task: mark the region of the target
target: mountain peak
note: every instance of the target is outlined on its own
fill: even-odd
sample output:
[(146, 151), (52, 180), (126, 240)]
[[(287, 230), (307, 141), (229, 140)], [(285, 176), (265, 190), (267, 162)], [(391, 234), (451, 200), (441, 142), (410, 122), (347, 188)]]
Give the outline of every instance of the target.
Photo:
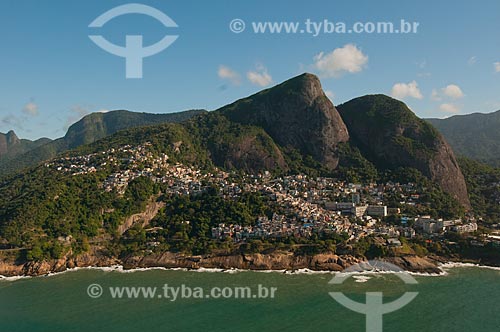
[(20, 140), (13, 130), (11, 130), (6, 133), (7, 134), (1, 133), (0, 134), (0, 135), (2, 142), (1, 144), (5, 146), (5, 148), (11, 147), (11, 146), (16, 144), (20, 142)]
[(14, 144), (18, 143), (20, 141), (18, 137), (14, 131), (12, 130), (11, 130), (6, 133), (8, 134), (5, 134), (7, 140), (7, 144), (11, 145)]
[(9, 130), (6, 135), (9, 136), (13, 136), (17, 137), (16, 132), (15, 134), (14, 130)]
[(319, 79), (314, 75), (306, 73), (248, 97), (239, 100), (218, 110), (232, 121), (248, 125), (260, 126), (281, 146), (295, 149), (306, 155), (312, 156), (316, 160), (322, 163), (329, 169), (335, 169), (338, 163), (337, 148), (339, 143), (348, 141), (349, 137), (346, 126), (332, 103), (326, 96), (322, 89)]
[(338, 106), (339, 111), (348, 128), (353, 141), (368, 159), (381, 168), (392, 169), (400, 167), (409, 167), (417, 169), (423, 174), (440, 185), (442, 189), (453, 196), (466, 207), (470, 207), (465, 181), (452, 150), (439, 132), (427, 122), (419, 118), (402, 102), (384, 95), (369, 95), (354, 99)]
[[(349, 111), (351, 116), (358, 115), (363, 116), (367, 115), (372, 117), (376, 115), (384, 118), (387, 120), (394, 120), (398, 121), (405, 120), (415, 120), (419, 118), (408, 107), (404, 102), (383, 94), (372, 94), (355, 98), (341, 105), (338, 105), (339, 111), (345, 104), (349, 104), (350, 107), (344, 108), (344, 112)], [(365, 108), (369, 105), (369, 109)]]
[(293, 82), (299, 82), (303, 84), (312, 84), (319, 85), (321, 88), (321, 84), (319, 79), (316, 75), (309, 73), (305, 72), (305, 73), (299, 75), (291, 78), (281, 83), (282, 84), (289, 84)]
[(21, 141), (12, 129), (5, 134), (1, 133), (0, 134), (0, 157), (2, 157), (8, 153), (13, 150), (15, 150), (21, 145)]
[(318, 97), (324, 96), (325, 95), (322, 89), (321, 83), (319, 79), (316, 75), (309, 73), (304, 73), (302, 74), (287, 80), (267, 90), (262, 91), (264, 92), (269, 90), (286, 93), (288, 91), (294, 91), (301, 94), (305, 97), (307, 101), (311, 102)]

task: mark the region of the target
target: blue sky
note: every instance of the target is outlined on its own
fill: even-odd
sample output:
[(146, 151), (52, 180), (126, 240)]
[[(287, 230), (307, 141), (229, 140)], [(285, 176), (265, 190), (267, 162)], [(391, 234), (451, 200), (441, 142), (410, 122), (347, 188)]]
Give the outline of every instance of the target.
[[(480, 5), (472, 1), (341, 1), (139, 1), (165, 13), (177, 23), (178, 28), (167, 28), (153, 18), (143, 15), (125, 15), (117, 17), (98, 29), (87, 27), (94, 19), (109, 9), (130, 2), (96, 0), (74, 1), (3, 0), (0, 4), (1, 49), (0, 56), (0, 133), (13, 129), (21, 138), (62, 137), (68, 126), (89, 112), (119, 109), (158, 113), (166, 113), (195, 108), (214, 109), (306, 71), (319, 74), (324, 88), (336, 105), (363, 94), (377, 93), (391, 94), (405, 101), (416, 114), (422, 117), (439, 117), (476, 112), (490, 112), (500, 109), (500, 63), (500, 35), (500, 1), (482, 1)], [(413, 34), (320, 34), (315, 37), (309, 34), (254, 34), (250, 22), (303, 22), (308, 19), (319, 22), (326, 20), (344, 23), (390, 21), (398, 25), (401, 19), (419, 22), (418, 32)], [(125, 59), (110, 54), (99, 48), (88, 38), (88, 34), (100, 34), (113, 43), (124, 46), (125, 35), (143, 35), (145, 45), (153, 44), (168, 34), (180, 35), (178, 39), (164, 51), (143, 60), (143, 79), (125, 79)], [(238, 34), (229, 31), (229, 23), (236, 18), (246, 21), (246, 30)]]

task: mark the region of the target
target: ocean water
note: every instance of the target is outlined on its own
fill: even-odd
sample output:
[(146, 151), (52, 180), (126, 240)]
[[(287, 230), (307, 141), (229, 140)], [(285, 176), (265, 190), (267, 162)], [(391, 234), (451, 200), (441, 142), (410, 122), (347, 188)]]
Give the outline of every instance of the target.
[[(351, 276), (340, 285), (328, 284), (334, 274), (288, 274), (277, 272), (266, 273), (245, 271), (232, 273), (159, 270), (128, 272), (107, 271), (86, 269), (68, 272), (51, 276), (14, 280), (0, 280), (0, 332), (32, 331), (45, 331), (228, 331), (365, 331), (365, 316), (350, 310), (337, 303), (328, 292), (341, 292), (357, 302), (364, 302), (366, 292), (384, 292), (384, 302), (395, 300), (407, 291), (415, 291), (419, 294), (411, 303), (396, 311), (383, 316), (383, 331), (500, 332), (500, 271), (473, 267), (450, 268), (445, 276), (415, 276), (418, 285), (406, 285), (397, 275), (385, 274)], [(255, 292), (259, 285), (277, 288), (274, 299), (252, 298), (179, 298), (175, 301), (155, 294), (154, 298), (112, 298), (108, 287), (160, 287), (158, 295), (163, 294), (163, 284), (173, 287), (184, 285), (192, 289), (199, 287), (207, 292), (214, 287), (251, 287)], [(92, 284), (99, 284), (104, 291), (99, 298), (90, 298), (87, 287)]]

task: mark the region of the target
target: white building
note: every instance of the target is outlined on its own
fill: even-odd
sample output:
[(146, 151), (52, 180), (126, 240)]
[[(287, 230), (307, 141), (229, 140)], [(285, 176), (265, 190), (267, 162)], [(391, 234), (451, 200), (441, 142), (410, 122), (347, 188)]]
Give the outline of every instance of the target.
[(366, 212), (367, 212), (368, 215), (373, 216), (382, 217), (386, 217), (387, 215), (387, 206), (383, 205), (369, 205)]
[(470, 223), (462, 225), (457, 225), (453, 226), (452, 230), (458, 233), (466, 233), (473, 232), (477, 231), (478, 227), (477, 228), (477, 223)]
[(364, 205), (366, 206), (356, 206), (351, 208), (351, 213), (357, 217), (362, 217), (365, 213), (367, 210), (368, 206)]

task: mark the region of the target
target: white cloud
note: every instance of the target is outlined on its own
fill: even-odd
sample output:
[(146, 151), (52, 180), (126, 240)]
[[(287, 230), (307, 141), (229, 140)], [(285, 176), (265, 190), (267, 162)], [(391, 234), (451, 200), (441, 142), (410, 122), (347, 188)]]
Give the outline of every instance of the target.
[(440, 89), (439, 91), (435, 89), (433, 89), (431, 95), (431, 99), (435, 101), (440, 101), (444, 98), (455, 99), (459, 99), (465, 96), (463, 92), (459, 86), (454, 84), (450, 84), (445, 87)]
[(33, 102), (29, 102), (23, 107), (22, 112), (30, 116), (34, 116), (38, 115), (38, 105)]
[(451, 113), (457, 113), (461, 110), (456, 105), (448, 103), (442, 103), (439, 108), (442, 112)]
[(500, 72), (500, 62), (495, 62), (494, 64), (495, 72)]
[(236, 85), (238, 85), (241, 83), (241, 79), (240, 74), (228, 67), (223, 65), (220, 65), (218, 71), (218, 77), (222, 79), (228, 80), (232, 83)]
[(470, 65), (474, 65), (477, 61), (477, 57), (475, 56), (470, 57), (468, 60), (468, 64)]
[(418, 87), (417, 81), (413, 81), (409, 83), (396, 83), (392, 88), (392, 90), (391, 95), (394, 97), (399, 99), (403, 99), (407, 97), (410, 97), (418, 99), (422, 99), (423, 97), (422, 93), (421, 92)]
[(461, 89), (458, 85), (452, 84), (449, 85), (442, 89), (443, 94), (453, 99), (458, 99), (463, 97), (464, 95)]
[(343, 47), (335, 49), (331, 52), (326, 54), (322, 51), (314, 57), (314, 68), (319, 72), (320, 76), (327, 77), (338, 77), (345, 73), (356, 73), (362, 71), (368, 62), (368, 58), (355, 44), (348, 44)]
[(263, 87), (270, 85), (273, 81), (271, 75), (270, 75), (265, 67), (260, 64), (256, 66), (256, 70), (247, 72), (247, 79), (253, 84)]

